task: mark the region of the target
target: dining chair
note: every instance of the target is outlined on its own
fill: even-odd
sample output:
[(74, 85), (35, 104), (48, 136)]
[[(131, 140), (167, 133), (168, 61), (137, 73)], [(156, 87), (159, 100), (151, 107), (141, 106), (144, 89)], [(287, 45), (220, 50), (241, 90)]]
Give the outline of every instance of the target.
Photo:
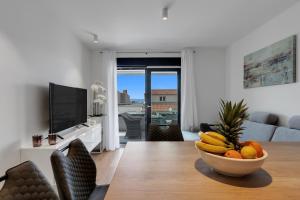
[(218, 124), (212, 124), (204, 123), (200, 123), (200, 130), (201, 132), (216, 131), (217, 125)]
[(5, 181), (5, 182), (0, 192), (0, 199), (3, 200), (59, 200), (58, 197), (45, 177), (35, 164), (31, 161), (27, 161), (7, 170), (4, 176), (0, 178), (0, 181)]
[(54, 175), (56, 182), (59, 195), (61, 200), (100, 200), (104, 199), (106, 193), (108, 189), (109, 185), (96, 185), (96, 166), (94, 162), (89, 153), (80, 139), (76, 139), (69, 144), (68, 152), (66, 156), (62, 152), (58, 150), (52, 153), (51, 158), (51, 162)]
[(142, 130), (141, 127), (141, 123), (142, 117), (138, 116), (134, 116), (127, 113), (123, 113), (119, 115), (123, 118), (126, 125), (126, 133), (125, 137), (129, 139), (140, 139), (141, 137)]
[(147, 140), (150, 141), (184, 141), (184, 140), (180, 127), (176, 124), (172, 124), (166, 129), (161, 129), (159, 125), (154, 124), (150, 124), (149, 127), (148, 132), (148, 136)]

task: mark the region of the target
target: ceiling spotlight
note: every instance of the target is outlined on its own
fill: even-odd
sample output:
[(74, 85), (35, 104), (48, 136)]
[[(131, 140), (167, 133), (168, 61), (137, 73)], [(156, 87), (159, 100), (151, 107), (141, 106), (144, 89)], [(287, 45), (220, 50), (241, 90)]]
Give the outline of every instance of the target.
[(162, 20), (167, 20), (168, 18), (168, 7), (164, 7), (162, 11)]
[(98, 44), (99, 43), (98, 36), (99, 35), (93, 34), (93, 43)]

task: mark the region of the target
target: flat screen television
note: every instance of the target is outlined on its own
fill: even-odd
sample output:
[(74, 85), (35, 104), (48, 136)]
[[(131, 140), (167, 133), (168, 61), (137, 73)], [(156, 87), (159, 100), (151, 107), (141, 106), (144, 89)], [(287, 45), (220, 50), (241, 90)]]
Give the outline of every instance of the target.
[(76, 88), (59, 85), (53, 83), (49, 83), (49, 133), (55, 133), (77, 125), (85, 123), (87, 120), (87, 89)]

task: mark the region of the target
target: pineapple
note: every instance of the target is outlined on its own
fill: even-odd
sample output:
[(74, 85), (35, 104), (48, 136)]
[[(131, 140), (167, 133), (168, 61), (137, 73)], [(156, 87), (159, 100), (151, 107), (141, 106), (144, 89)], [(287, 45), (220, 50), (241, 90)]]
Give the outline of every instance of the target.
[(233, 143), (234, 146), (236, 150), (240, 150), (239, 137), (242, 133), (243, 129), (241, 126), (246, 119), (248, 118), (248, 114), (247, 113), (248, 108), (244, 102), (244, 100), (242, 100), (238, 103), (234, 103), (234, 104), (230, 101), (225, 101), (221, 99), (221, 107), (219, 113), (220, 121), (217, 126), (218, 128), (218, 132), (225, 136), (229, 142)]

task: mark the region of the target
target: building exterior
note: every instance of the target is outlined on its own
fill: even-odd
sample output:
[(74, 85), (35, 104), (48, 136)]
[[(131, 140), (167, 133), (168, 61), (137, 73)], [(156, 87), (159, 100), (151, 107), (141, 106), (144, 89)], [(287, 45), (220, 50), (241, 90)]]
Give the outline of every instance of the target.
[[(178, 102), (177, 91), (176, 89), (154, 89), (156, 90), (151, 90), (151, 94), (152, 112), (177, 112), (178, 108), (177, 107)], [(139, 111), (140, 109), (141, 111), (141, 106), (145, 106), (141, 103), (132, 103), (128, 94), (127, 90), (123, 90), (123, 92), (118, 92), (118, 103), (119, 105), (131, 105), (130, 108), (137, 107)], [(133, 106), (136, 105), (138, 106)]]
[(119, 92), (118, 90), (118, 104), (121, 105), (127, 105), (131, 104), (130, 98), (130, 94), (129, 96), (127, 90), (123, 90), (123, 92)]
[(151, 91), (152, 112), (177, 112), (178, 108), (177, 107), (178, 102), (177, 101), (177, 90), (175, 89), (156, 89)]

